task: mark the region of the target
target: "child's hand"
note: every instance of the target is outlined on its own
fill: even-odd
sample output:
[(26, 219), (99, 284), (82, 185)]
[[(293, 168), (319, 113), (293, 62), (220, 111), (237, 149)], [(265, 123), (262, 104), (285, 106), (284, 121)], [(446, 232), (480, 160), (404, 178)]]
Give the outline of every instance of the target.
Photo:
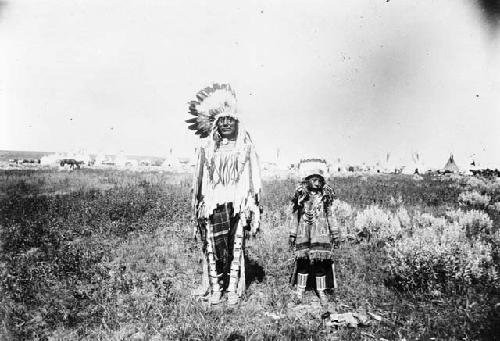
[(295, 247), (296, 243), (296, 236), (290, 235), (288, 243), (290, 248), (291, 249)]
[(333, 231), (330, 235), (330, 241), (332, 245), (334, 248), (338, 248), (340, 245), (340, 236), (338, 232), (339, 231)]

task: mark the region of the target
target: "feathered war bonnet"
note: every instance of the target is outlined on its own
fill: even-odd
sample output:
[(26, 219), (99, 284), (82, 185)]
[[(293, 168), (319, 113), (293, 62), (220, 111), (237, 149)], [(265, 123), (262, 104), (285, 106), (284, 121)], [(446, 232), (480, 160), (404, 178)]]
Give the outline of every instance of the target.
[(214, 139), (218, 138), (216, 123), (219, 118), (228, 116), (240, 121), (238, 116), (237, 103), (235, 93), (229, 84), (222, 84), (214, 83), (211, 87), (207, 87), (197, 93), (195, 100), (189, 102), (189, 112), (193, 117), (185, 121), (189, 124), (188, 128), (195, 131), (195, 134), (200, 136), (200, 138), (205, 138), (213, 134)]
[[(238, 111), (235, 93), (229, 84), (220, 84), (216, 83), (211, 86), (199, 91), (196, 96), (196, 100), (189, 102), (189, 112), (193, 117), (185, 121), (189, 124), (189, 129), (193, 130), (202, 139), (200, 147), (204, 150), (207, 167), (209, 170), (210, 177), (219, 177), (218, 181), (222, 184), (237, 181), (246, 164), (251, 159), (251, 151), (253, 148), (253, 144), (248, 132), (244, 128), (240, 119)], [(228, 116), (237, 120), (238, 124), (235, 144), (231, 153), (216, 153), (221, 144), (225, 142), (221, 137), (217, 128), (216, 123), (219, 118)], [(252, 172), (257, 178), (258, 168), (258, 161), (253, 163), (252, 167), (257, 167)], [(260, 185), (254, 185), (255, 190), (260, 189)]]

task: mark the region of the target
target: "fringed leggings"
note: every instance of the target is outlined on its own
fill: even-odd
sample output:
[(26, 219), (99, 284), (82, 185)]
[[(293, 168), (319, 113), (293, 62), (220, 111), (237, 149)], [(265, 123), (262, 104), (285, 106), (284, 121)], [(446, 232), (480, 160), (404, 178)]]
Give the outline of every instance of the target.
[(232, 203), (223, 205), (219, 205), (210, 218), (210, 223), (206, 226), (209, 230), (207, 234), (207, 254), (210, 282), (214, 291), (218, 291), (222, 290), (235, 291), (237, 288), (244, 247), (244, 232), (239, 221), (240, 217), (238, 214), (234, 215), (234, 211)]

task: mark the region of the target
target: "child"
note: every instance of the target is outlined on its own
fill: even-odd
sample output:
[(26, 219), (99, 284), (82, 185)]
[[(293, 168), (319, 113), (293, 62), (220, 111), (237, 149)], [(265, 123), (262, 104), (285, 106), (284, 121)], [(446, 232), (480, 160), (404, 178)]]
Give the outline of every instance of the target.
[(292, 223), (290, 227), (289, 246), (295, 249), (295, 264), (291, 279), (292, 285), (297, 284), (297, 298), (302, 301), (306, 287), (315, 287), (322, 306), (329, 302), (324, 290), (334, 287), (334, 272), (333, 263), (334, 255), (332, 251), (333, 247), (338, 241), (338, 229), (331, 215), (331, 208), (334, 197), (334, 191), (329, 185), (325, 183), (326, 165), (318, 162), (313, 163), (317, 165), (302, 173), (306, 176), (298, 186), (292, 199)]

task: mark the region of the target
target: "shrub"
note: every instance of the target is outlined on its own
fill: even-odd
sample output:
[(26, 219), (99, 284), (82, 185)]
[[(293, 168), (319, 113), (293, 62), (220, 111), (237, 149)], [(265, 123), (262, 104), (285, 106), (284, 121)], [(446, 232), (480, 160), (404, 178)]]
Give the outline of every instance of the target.
[(487, 190), (488, 186), (485, 180), (485, 179), (480, 178), (472, 176), (470, 177), (464, 177), (462, 180), (462, 185), (469, 190), (476, 190), (483, 191)]
[(354, 214), (354, 210), (351, 205), (343, 201), (337, 199), (333, 201), (332, 208), (332, 212), (339, 225), (341, 235), (346, 236), (351, 235), (350, 226), (351, 226), (350, 221)]
[(419, 213), (414, 216), (413, 222), (414, 221), (415, 228), (427, 228), (431, 227), (438, 230), (439, 231), (443, 231), (443, 230), (447, 225), (446, 219), (443, 217), (436, 217), (428, 213)]
[(406, 209), (407, 208), (401, 207), (399, 207), (395, 215), (399, 221), (400, 224), (403, 229), (410, 229), (412, 226), (412, 222), (411, 218)]
[(391, 206), (399, 206), (403, 204), (403, 199), (401, 195), (402, 194), (398, 194), (397, 198), (391, 195), (390, 197), (389, 204)]
[(496, 202), (494, 203), (489, 205), (488, 208), (493, 211), (500, 213), (500, 202)]
[(354, 222), (354, 229), (361, 238), (367, 238), (369, 241), (372, 237), (379, 241), (391, 241), (397, 239), (402, 233), (401, 223), (400, 223), (398, 218), (391, 215), (375, 205), (373, 205), (358, 213)]
[(389, 283), (400, 289), (411, 291), (416, 290), (427, 291), (436, 290), (443, 291), (464, 292), (468, 286), (475, 284), (490, 285), (496, 286), (498, 277), (492, 256), (492, 249), (491, 245), (479, 239), (469, 240), (466, 236), (463, 226), (457, 223), (450, 223), (441, 231), (437, 226), (430, 226), (419, 229), (411, 236), (398, 240), (393, 244), (386, 247), (388, 258), (386, 269), (389, 275)]
[(469, 238), (475, 238), (481, 236), (486, 236), (492, 234), (493, 222), (487, 213), (479, 210), (468, 210), (470, 211), (455, 210), (447, 213), (447, 217), (453, 222), (457, 222), (463, 229)]
[(352, 207), (352, 206), (345, 202), (337, 199), (333, 201), (332, 206), (333, 213), (334, 213), (336, 217), (342, 221), (346, 221), (348, 219), (352, 216), (354, 211)]
[(485, 195), (481, 195), (478, 191), (474, 190), (472, 191), (464, 192), (459, 195), (459, 203), (462, 205), (466, 205), (480, 208), (485, 207), (487, 207), (491, 199), (492, 198), (488, 195), (484, 194)]

